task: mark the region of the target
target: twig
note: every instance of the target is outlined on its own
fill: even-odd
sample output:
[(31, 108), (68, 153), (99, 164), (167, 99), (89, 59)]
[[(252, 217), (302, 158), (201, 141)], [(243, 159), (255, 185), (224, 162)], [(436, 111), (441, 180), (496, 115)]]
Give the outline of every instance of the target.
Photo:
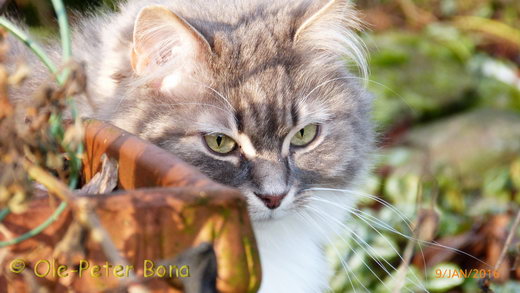
[(403, 260), (401, 264), (398, 269), (396, 278), (397, 280), (395, 287), (393, 289), (392, 293), (399, 293), (404, 285), (407, 269), (408, 271), (409, 264), (413, 255), (414, 248), (416, 243), (415, 237), (417, 233), (413, 233), (414, 237), (409, 239), (407, 243), (403, 257)]
[[(108, 233), (103, 227), (98, 217), (94, 212), (87, 199), (83, 198), (76, 198), (75, 194), (67, 188), (67, 186), (42, 168), (33, 164), (29, 160), (24, 160), (23, 164), (30, 176), (47, 188), (50, 193), (54, 194), (69, 205), (78, 215), (78, 220), (86, 227), (90, 230), (95, 241), (99, 243), (106, 257), (113, 263), (124, 265), (128, 265), (127, 260), (121, 256), (111, 239)], [(139, 283), (139, 279), (131, 271), (129, 276), (121, 281), (123, 286), (127, 286), (133, 283)], [(144, 287), (139, 287), (140, 292), (147, 292)]]
[(512, 242), (512, 240), (515, 234), (520, 223), (520, 210), (519, 210), (516, 215), (515, 219), (511, 227), (511, 230), (508, 235), (504, 244), (504, 246), (498, 259), (494, 267), (494, 271), (497, 271), (500, 267), (505, 259), (508, 250)]
[(72, 209), (76, 206), (71, 202), (75, 196), (73, 192), (61, 181), (39, 166), (35, 164), (24, 158), (22, 161), (22, 166), (26, 169), (27, 173), (39, 183), (43, 185), (51, 194), (55, 195), (68, 204), (71, 204)]
[(13, 236), (13, 234), (6, 228), (8, 227), (5, 227), (1, 222), (0, 225), (0, 234), (3, 234), (4, 238), (12, 238)]
[(58, 196), (63, 201), (47, 220), (35, 228), (30, 231), (10, 240), (0, 241), (0, 248), (19, 243), (38, 234), (49, 226), (58, 219), (59, 215), (64, 211), (67, 206), (67, 203), (71, 202), (73, 194), (63, 183), (43, 169), (24, 158), (21, 163), (24, 168), (30, 176), (34, 178), (48, 189), (52, 193)]
[[(80, 198), (77, 202), (80, 212), (79, 217), (81, 222), (85, 224), (87, 228), (89, 228), (92, 234), (91, 234), (94, 240), (99, 243), (105, 255), (111, 263), (116, 263), (124, 266), (128, 266), (128, 262), (125, 258), (121, 256), (118, 250), (112, 241), (108, 233), (102, 225), (99, 219), (91, 207), (87, 199), (85, 198)], [(140, 285), (141, 281), (134, 273), (130, 271), (128, 277), (121, 280), (120, 286), (127, 287), (133, 287), (132, 292), (136, 292), (145, 293), (149, 292), (144, 286)]]
[(498, 21), (481, 17), (475, 16), (460, 16), (455, 18), (453, 23), (455, 27), (468, 31), (474, 31), (479, 32), (498, 38), (515, 46), (518, 48), (520, 47), (520, 31), (517, 29), (505, 23)]
[[(438, 192), (434, 192), (430, 202), (430, 207), (426, 209), (421, 208), (423, 200), (424, 191), (423, 186), (425, 174), (429, 173), (426, 168), (422, 171), (423, 175), (419, 179), (417, 188), (416, 213), (417, 217), (416, 224), (411, 237), (407, 243), (403, 256), (401, 265), (399, 266), (396, 277), (397, 281), (392, 293), (399, 293), (404, 285), (406, 277), (406, 272), (408, 271), (413, 255), (415, 246), (419, 240), (424, 241), (422, 240), (430, 241), (434, 238), (437, 225), (438, 225), (438, 216), (435, 211), (435, 204), (438, 196)], [(428, 166), (429, 162), (423, 165)], [(419, 245), (420, 250), (422, 255), (422, 250)], [(423, 262), (424, 260), (424, 254), (423, 256)]]
[(415, 228), (412, 232), (412, 236), (407, 243), (401, 265), (399, 267), (397, 271), (397, 275), (396, 277), (397, 281), (395, 286), (392, 291), (392, 293), (399, 293), (404, 285), (406, 277), (406, 273), (408, 270), (411, 259), (413, 255), (414, 248), (417, 241), (417, 238), (422, 225), (420, 215), (420, 204), (422, 197), (422, 186), (419, 180), (416, 193), (417, 195), (416, 208), (417, 220), (417, 224)]
[[(517, 213), (507, 237), (499, 257), (493, 268), (493, 272), (497, 272), (500, 267), (504, 261), (510, 246), (520, 224), (520, 209)], [(479, 280), (479, 286), (483, 293), (494, 292), (490, 287), (492, 281), (492, 275), (488, 274), (485, 278)]]
[(412, 0), (397, 0), (398, 3), (405, 17), (409, 24), (415, 27), (422, 26), (435, 19), (435, 17), (430, 13), (421, 9), (414, 4)]

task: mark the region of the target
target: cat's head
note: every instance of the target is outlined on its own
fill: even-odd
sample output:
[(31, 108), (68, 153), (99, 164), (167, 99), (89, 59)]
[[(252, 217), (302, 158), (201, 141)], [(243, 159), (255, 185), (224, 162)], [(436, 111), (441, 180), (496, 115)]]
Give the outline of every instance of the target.
[(354, 31), (358, 28), (358, 21), (348, 1), (335, 1), (324, 3), (301, 1), (297, 3), (256, 6), (233, 21), (221, 22), (180, 17), (165, 6), (144, 7), (135, 20), (133, 35), (133, 46), (129, 58), (134, 73), (132, 81), (127, 85), (131, 94), (118, 120), (133, 124), (133, 131), (172, 152), (199, 168), (206, 175), (218, 182), (239, 188), (248, 201), (252, 218), (258, 220), (277, 218), (296, 211), (306, 205), (311, 193), (304, 190), (313, 187), (343, 188), (353, 183), (363, 171), (372, 145), (373, 135), (370, 120), (370, 98), (363, 88), (359, 79), (348, 71), (349, 61), (355, 61), (361, 68), (365, 68), (361, 47)]

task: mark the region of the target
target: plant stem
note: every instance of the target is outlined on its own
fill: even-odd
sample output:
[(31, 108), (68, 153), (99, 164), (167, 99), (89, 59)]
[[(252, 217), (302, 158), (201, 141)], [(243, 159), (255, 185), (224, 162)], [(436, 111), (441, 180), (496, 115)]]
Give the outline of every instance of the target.
[[(62, 1), (60, 0), (51, 0), (55, 11), (57, 16), (60, 32), (60, 36), (62, 47), (62, 59), (63, 57), (62, 63), (66, 64), (65, 63), (69, 61), (72, 55), (71, 40), (70, 32), (67, 17), (66, 11)], [(65, 70), (57, 77), (61, 84), (65, 81), (69, 73), (69, 70)]]
[(25, 32), (20, 29), (14, 24), (4, 17), (0, 17), (0, 25), (9, 31), (13, 35), (21, 41), (39, 58), (52, 73), (56, 73), (57, 69), (55, 65), (40, 45), (30, 38)]

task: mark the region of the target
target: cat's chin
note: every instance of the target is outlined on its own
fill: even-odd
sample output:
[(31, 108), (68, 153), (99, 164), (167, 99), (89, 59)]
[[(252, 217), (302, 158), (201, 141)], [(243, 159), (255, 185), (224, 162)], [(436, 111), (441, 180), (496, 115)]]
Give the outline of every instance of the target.
[(250, 217), (253, 222), (263, 222), (276, 221), (281, 220), (286, 217), (292, 213), (286, 209), (277, 209), (273, 210), (265, 209), (265, 211), (260, 211), (250, 212)]

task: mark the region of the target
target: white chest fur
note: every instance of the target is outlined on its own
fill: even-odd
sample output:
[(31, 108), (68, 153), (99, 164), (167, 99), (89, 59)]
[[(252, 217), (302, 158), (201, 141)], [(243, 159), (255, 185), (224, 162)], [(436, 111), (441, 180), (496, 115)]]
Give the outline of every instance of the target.
[[(332, 240), (340, 229), (339, 223), (343, 221), (346, 213), (343, 207), (348, 208), (345, 202), (338, 206), (324, 205), (316, 201), (306, 213), (289, 215), (279, 220), (262, 222), (257, 222), (253, 224), (260, 255), (262, 268), (262, 281), (260, 293), (297, 292), (325, 292), (329, 287), (329, 281), (332, 271), (326, 260), (324, 246)], [(321, 213), (327, 213), (326, 217)]]
[(325, 260), (321, 245), (314, 236), (309, 225), (295, 218), (293, 219), (283, 219), (275, 222), (263, 223), (254, 226), (261, 259), (262, 269), (262, 283), (260, 292), (265, 293), (290, 292), (320, 292), (327, 288), (328, 279), (330, 275), (328, 266)]

